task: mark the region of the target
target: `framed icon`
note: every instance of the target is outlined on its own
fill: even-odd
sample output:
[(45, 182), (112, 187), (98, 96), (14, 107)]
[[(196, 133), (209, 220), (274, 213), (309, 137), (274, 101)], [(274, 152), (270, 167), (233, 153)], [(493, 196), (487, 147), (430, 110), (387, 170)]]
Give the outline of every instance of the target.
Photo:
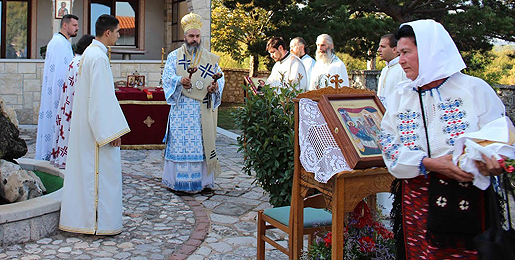
[(249, 86), (253, 93), (254, 94), (256, 95), (260, 93), (262, 88), (266, 85), (266, 78), (256, 77), (245, 77), (245, 82), (247, 86)]
[(349, 166), (354, 169), (360, 169), (374, 167), (384, 167), (385, 165), (382, 157), (381, 146), (379, 140), (381, 121), (385, 112), (383, 105), (375, 94), (351, 94), (323, 95), (318, 105), (327, 123)]
[(60, 19), (65, 15), (71, 13), (71, 0), (56, 0), (55, 3), (55, 19)]
[(127, 79), (126, 87), (137, 87), (137, 81), (136, 77), (138, 76), (135, 75), (129, 75), (128, 74)]

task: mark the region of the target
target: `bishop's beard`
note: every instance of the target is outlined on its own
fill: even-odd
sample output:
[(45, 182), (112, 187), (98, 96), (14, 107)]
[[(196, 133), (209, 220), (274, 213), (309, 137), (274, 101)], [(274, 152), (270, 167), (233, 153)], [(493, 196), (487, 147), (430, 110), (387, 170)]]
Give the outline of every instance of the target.
[(185, 41), (185, 43), (184, 43), (186, 46), (187, 51), (191, 54), (195, 53), (199, 50), (200, 46), (200, 41), (199, 43), (195, 42), (194, 42), (191, 44)]

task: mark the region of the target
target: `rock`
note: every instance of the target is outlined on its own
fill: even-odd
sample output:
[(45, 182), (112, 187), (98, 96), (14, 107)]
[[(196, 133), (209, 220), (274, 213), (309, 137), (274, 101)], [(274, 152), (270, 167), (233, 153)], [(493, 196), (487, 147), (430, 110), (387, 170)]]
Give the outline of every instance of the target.
[(0, 158), (5, 160), (12, 161), (23, 156), (27, 153), (27, 146), (24, 140), (19, 137), (19, 131), (17, 127), (18, 123), (15, 111), (11, 109), (6, 107), (2, 99), (0, 99)]
[(0, 114), (1, 112), (4, 116), (10, 120), (10, 122), (14, 124), (17, 129), (19, 126), (19, 122), (18, 122), (16, 113), (14, 109), (7, 107), (4, 101), (0, 97)]
[(41, 196), (46, 189), (38, 176), (33, 172), (24, 170), (18, 165), (5, 160), (0, 160), (0, 197), (11, 203), (14, 202), (24, 201), (33, 198)]

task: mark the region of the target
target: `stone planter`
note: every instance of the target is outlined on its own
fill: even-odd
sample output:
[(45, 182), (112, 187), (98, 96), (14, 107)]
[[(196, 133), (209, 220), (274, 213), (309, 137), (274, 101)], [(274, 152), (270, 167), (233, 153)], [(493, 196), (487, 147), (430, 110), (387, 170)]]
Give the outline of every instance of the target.
[[(25, 201), (10, 204), (0, 205), (0, 246), (4, 246), (31, 241), (35, 241), (48, 236), (55, 234), (58, 228), (61, 200), (61, 189), (43, 196)], [(64, 178), (64, 172), (54, 167), (47, 161), (43, 161), (31, 159), (21, 158), (17, 160), (21, 167), (26, 170), (37, 170)]]

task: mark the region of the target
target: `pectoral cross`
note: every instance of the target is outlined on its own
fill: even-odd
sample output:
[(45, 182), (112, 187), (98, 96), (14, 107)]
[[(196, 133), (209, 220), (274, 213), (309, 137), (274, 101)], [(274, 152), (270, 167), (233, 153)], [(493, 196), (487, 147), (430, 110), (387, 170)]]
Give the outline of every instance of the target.
[(335, 84), (335, 88), (337, 89), (340, 88), (340, 84), (344, 82), (343, 81), (342, 79), (339, 79), (339, 75), (337, 74), (334, 75), (330, 77), (333, 78), (330, 81), (330, 82)]

